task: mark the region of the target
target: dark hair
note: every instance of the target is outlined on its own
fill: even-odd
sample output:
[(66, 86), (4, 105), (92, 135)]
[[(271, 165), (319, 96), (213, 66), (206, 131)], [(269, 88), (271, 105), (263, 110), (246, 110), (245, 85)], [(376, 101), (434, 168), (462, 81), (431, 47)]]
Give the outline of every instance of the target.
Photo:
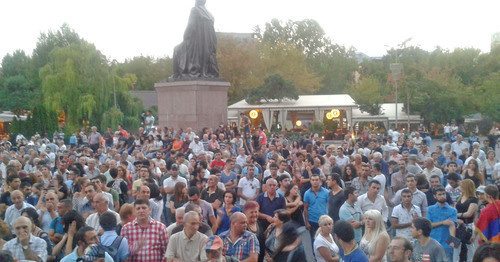
[(198, 187), (193, 186), (189, 188), (188, 192), (188, 196), (191, 197), (195, 195), (201, 196), (200, 195), (200, 189), (199, 191)]
[(450, 173), (449, 175), (448, 173), (447, 180), (451, 180), (457, 182), (461, 179), (460, 178), (458, 174), (454, 173)]
[(334, 228), (334, 233), (338, 238), (344, 242), (349, 242), (353, 240), (354, 238), (354, 230), (352, 226), (349, 222), (342, 220), (340, 220), (335, 223)]
[(498, 199), (499, 191), (498, 187), (495, 185), (489, 185), (484, 188), (485, 194), (486, 194), (492, 197), (496, 200)]
[(142, 198), (138, 198), (134, 203), (134, 207), (138, 206), (136, 205), (140, 205), (144, 204), (148, 206), (149, 208), (150, 206), (150, 204), (148, 199)]
[(200, 208), (200, 206), (196, 204), (188, 203), (190, 204), (186, 205), (185, 209), (185, 213), (187, 213), (191, 211), (193, 211), (198, 208)]
[(99, 223), (101, 227), (102, 227), (104, 231), (110, 231), (114, 230), (117, 225), (117, 221), (116, 216), (112, 213), (108, 211), (107, 211), (100, 215), (99, 219)]
[(79, 170), (79, 176), (83, 176), (81, 175), (85, 174), (85, 172), (84, 167), (80, 164), (82, 163), (77, 162), (73, 164), (75, 166), (73, 167)]
[(273, 259), (276, 259), (276, 256), (280, 254), (283, 249), (287, 246), (295, 242), (300, 235), (298, 231), (299, 226), (296, 222), (292, 221), (285, 223), (282, 228), (282, 232), (276, 241), (280, 244), (279, 245), (275, 250), (273, 257)]
[(114, 179), (117, 177), (118, 173), (118, 169), (116, 168), (112, 168), (108, 170), (110, 171), (109, 172), (110, 176)]
[(290, 178), (290, 176), (286, 174), (284, 174), (280, 175), (277, 179), (277, 182), (280, 183), (284, 180), (288, 178), (289, 180)]
[(402, 190), (401, 195), (404, 194), (408, 194), (412, 195), (412, 192), (407, 188), (406, 188)]
[(20, 176), (16, 174), (12, 174), (8, 176), (6, 180), (7, 182), (7, 184), (9, 184), (15, 179), (20, 179)]
[(380, 163), (375, 163), (374, 165), (373, 163), (373, 168), (377, 171), (381, 171), (382, 168)]
[(331, 177), (332, 180), (335, 181), (336, 181), (337, 185), (341, 186), (342, 184), (341, 178), (339, 174), (337, 173), (333, 173), (326, 176), (328, 177), (326, 178)]
[(76, 232), (73, 243), (74, 245), (78, 244), (79, 241), (84, 241), (82, 242), (86, 243), (85, 238), (85, 234), (90, 231), (94, 231), (95, 229), (89, 226), (85, 226), (81, 228)]
[(21, 210), (21, 215), (24, 213), (26, 213), (31, 220), (35, 226), (40, 227), (39, 216), (35, 208), (29, 207), (28, 207)]
[(489, 242), (490, 243), (485, 243), (479, 246), (476, 250), (473, 257), (473, 262), (481, 262), (485, 260), (487, 258), (491, 258), (498, 259), (500, 256), (500, 245), (499, 243), (495, 243)]
[[(342, 175), (342, 179), (345, 181), (349, 181), (356, 177), (357, 177), (357, 171), (354, 165), (352, 164), (348, 164), (344, 169), (344, 171)], [(346, 172), (348, 166), (351, 172), (351, 177), (348, 177), (347, 173)]]
[(418, 217), (414, 219), (413, 220), (412, 222), (417, 231), (418, 230), (422, 230), (422, 234), (426, 237), (429, 237), (432, 229), (432, 224), (430, 220), (424, 217)]
[(370, 187), (373, 185), (371, 184), (376, 184), (381, 186), (381, 183), (377, 180), (374, 179), (370, 181), (368, 185)]
[(3, 250), (1, 251), (0, 252), (0, 261), (3, 262), (13, 262), (18, 260), (14, 260), (14, 258), (12, 252), (8, 250)]
[(78, 168), (72, 167), (74, 168), (69, 169), (69, 171), (72, 171), (75, 175), (80, 176), (81, 174), (80, 170)]
[(285, 223), (291, 220), (290, 214), (287, 213), (286, 209), (278, 209), (274, 211), (274, 214), (278, 214), (278, 219), (284, 223)]
[(230, 190), (226, 190), (223, 195), (223, 197), (224, 199), (226, 194), (231, 194), (233, 198), (232, 203), (234, 205), (236, 203), (237, 197), (236, 193), (234, 191)]
[(446, 192), (444, 187), (440, 186), (433, 189), (433, 195), (435, 195), (439, 192)]
[(148, 186), (150, 190), (150, 198), (153, 199), (160, 200), (162, 197), (160, 193), (160, 190), (158, 185), (153, 182), (154, 183), (149, 183)]
[(26, 181), (27, 182), (23, 182), (21, 183), (19, 188), (22, 189), (27, 187), (31, 187), (31, 183)]
[(58, 202), (64, 204), (65, 208), (66, 207), (72, 208), (72, 200), (68, 199), (64, 199)]
[(355, 191), (357, 191), (357, 189), (351, 186), (349, 186), (345, 188), (344, 191), (344, 195), (347, 199), (349, 195), (350, 194), (354, 194)]

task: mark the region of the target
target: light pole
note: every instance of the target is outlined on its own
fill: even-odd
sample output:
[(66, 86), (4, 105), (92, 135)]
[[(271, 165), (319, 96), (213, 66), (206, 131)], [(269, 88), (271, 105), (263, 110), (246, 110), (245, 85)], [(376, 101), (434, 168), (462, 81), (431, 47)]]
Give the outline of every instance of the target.
[(395, 126), (396, 132), (398, 129), (398, 82), (400, 78), (400, 77), (403, 67), (404, 66), (400, 63), (391, 63), (390, 66), (391, 73), (393, 78), (395, 82)]

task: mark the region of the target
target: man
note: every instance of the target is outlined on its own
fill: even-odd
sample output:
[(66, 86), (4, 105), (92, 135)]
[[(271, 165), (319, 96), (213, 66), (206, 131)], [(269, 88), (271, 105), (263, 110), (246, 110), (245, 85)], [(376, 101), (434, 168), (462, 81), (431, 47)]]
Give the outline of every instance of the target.
[[(434, 199), (433, 191), (435, 188), (442, 187), (441, 180), (439, 176), (437, 175), (434, 175), (430, 176), (430, 188), (425, 192), (428, 204), (428, 206), (434, 205), (437, 202), (435, 198)], [(453, 202), (449, 193), (447, 192), (446, 191), (447, 203), (451, 206), (453, 206)]]
[(170, 168), (171, 173), (170, 177), (169, 177), (163, 181), (163, 189), (165, 193), (166, 195), (167, 193), (167, 201), (166, 199), (167, 204), (174, 191), (174, 189), (175, 185), (179, 182), (183, 182), (187, 187), (187, 180), (183, 177), (179, 176), (179, 169), (177, 164), (172, 164)]
[(339, 210), (344, 203), (345, 199), (344, 190), (340, 187), (342, 186), (340, 175), (335, 173), (327, 175), (327, 185), (331, 190), (328, 195), (328, 215), (332, 218), (334, 222), (339, 220)]
[(219, 178), (215, 175), (210, 175), (207, 181), (207, 188), (202, 190), (201, 195), (201, 199), (202, 199), (211, 204), (214, 210), (217, 210), (222, 206), (223, 200), (224, 191), (218, 187)]
[(138, 179), (133, 182), (132, 189), (132, 194), (135, 199), (137, 195), (140, 188), (146, 181), (150, 176), (150, 173), (148, 167), (144, 166), (142, 166), (139, 170), (139, 179)]
[(283, 174), (279, 176), (277, 180), (279, 185), (278, 191), (276, 192), (282, 196), (284, 196), (285, 192), (286, 192), (287, 188), (290, 184), (291, 182), (291, 178), (290, 176), (286, 174)]
[(410, 260), (411, 255), (413, 251), (413, 247), (409, 240), (407, 238), (399, 236), (395, 236), (392, 240), (389, 246), (389, 250), (390, 260), (392, 262), (409, 262)]
[(223, 253), (227, 256), (236, 258), (240, 261), (249, 262), (256, 262), (260, 251), (259, 242), (256, 235), (246, 230), (247, 228), (247, 219), (246, 215), (240, 212), (235, 212), (237, 213), (232, 214), (230, 218), (231, 225), (230, 230), (224, 232), (219, 235), (223, 242)]
[(193, 157), (196, 159), (197, 159), (201, 152), (205, 152), (204, 149), (203, 143), (201, 143), (199, 138), (198, 136), (194, 136), (194, 140), (193, 142), (189, 144), (189, 150), (187, 154), (189, 154), (188, 157), (190, 161)]
[(227, 190), (232, 190), (237, 188), (238, 184), (237, 175), (233, 170), (234, 165), (234, 161), (232, 159), (228, 159), (225, 165), (223, 170), (221, 170), (221, 182), (223, 182)]
[(168, 235), (165, 225), (160, 222), (150, 218), (151, 209), (150, 209), (148, 200), (139, 198), (134, 203), (134, 209), (136, 216), (135, 220), (123, 226), (121, 233), (122, 237), (127, 238), (129, 246), (130, 254), (128, 261), (130, 262), (155, 261), (162, 261), (163, 258), (167, 249)]
[(457, 140), (451, 144), (451, 150), (456, 153), (457, 156), (461, 155), (462, 153), (463, 148), (469, 149), (469, 144), (463, 141), (463, 137), (460, 134), (456, 136), (456, 138)]
[(3, 249), (4, 250), (10, 251), (15, 259), (22, 261), (28, 260), (33, 261), (40, 261), (45, 262), (47, 259), (47, 243), (43, 239), (36, 237), (31, 234), (32, 230), (32, 224), (30, 219), (24, 216), (20, 216), (14, 221), (13, 226), (16, 237), (4, 244)]
[(199, 206), (202, 210), (202, 212), (203, 222), (208, 223), (210, 223), (212, 230), (215, 235), (217, 228), (217, 226), (216, 219), (212, 205), (206, 201), (201, 199), (201, 195), (199, 189), (196, 187), (190, 187), (188, 191), (188, 196), (189, 202), (184, 205), (185, 208), (188, 204), (194, 204)]
[(438, 202), (434, 205), (430, 206), (427, 214), (427, 218), (432, 222), (432, 230), (430, 234), (430, 237), (438, 241), (443, 247), (445, 251), (448, 261), (453, 261), (453, 248), (455, 248), (454, 243), (448, 244), (447, 241), (450, 236), (455, 237), (455, 225), (457, 222), (457, 210), (450, 206), (446, 202), (446, 192), (443, 187), (439, 187), (434, 190), (434, 196)]
[(93, 152), (97, 152), (97, 150), (100, 146), (101, 135), (98, 131), (97, 133), (97, 128), (94, 126), (92, 126), (91, 129), (91, 133), (89, 136), (89, 145)]
[(300, 180), (301, 185), (302, 183), (302, 187), (300, 189), (301, 196), (304, 197), (305, 192), (311, 188), (311, 184), (310, 179), (313, 174), (320, 176), (322, 171), (318, 168), (314, 167), (314, 160), (309, 154), (306, 158), (306, 166), (302, 174), (302, 178)]
[(314, 239), (314, 235), (319, 227), (318, 223), (321, 216), (328, 214), (327, 208), (328, 200), (328, 190), (322, 187), (321, 184), (320, 178), (318, 174), (312, 174), (310, 179), (311, 183), (311, 188), (306, 191), (304, 195), (304, 212), (305, 227), (309, 230), (311, 235), (311, 239)]
[(406, 168), (410, 174), (420, 174), (424, 171), (422, 169), (417, 162), (418, 158), (416, 154), (410, 154), (410, 155), (408, 158), (408, 162)]
[(430, 238), (430, 234), (432, 229), (432, 224), (430, 220), (422, 217), (418, 217), (413, 220), (411, 228), (411, 235), (415, 240), (413, 243), (414, 249), (412, 257), (414, 262), (446, 262), (448, 258), (447, 257), (444, 249), (439, 242), (434, 239)]
[(281, 209), (286, 209), (286, 202), (284, 197), (276, 193), (277, 189), (277, 181), (273, 178), (269, 178), (266, 183), (266, 191), (259, 194), (256, 200), (260, 207), (259, 214), (259, 219), (264, 229), (271, 224), (275, 221), (273, 219), (275, 211)]
[(443, 176), (441, 169), (435, 167), (435, 165), (433, 159), (429, 157), (424, 160), (424, 164), (425, 168), (423, 171), (423, 173), (426, 177), (428, 181), (430, 181), (430, 177), (434, 175), (436, 175), (440, 178), (444, 177)]
[(57, 195), (52, 191), (48, 191), (48, 193), (44, 193), (42, 197), (42, 201), (39, 201), (36, 207), (38, 215), (40, 216), (39, 220), (40, 222), (40, 226), (44, 232), (48, 232), (50, 228), (50, 225), (53, 219), (55, 219), (58, 215), (56, 208), (59, 201)]
[(348, 157), (344, 155), (344, 150), (343, 148), (339, 146), (337, 149), (336, 164), (342, 171), (342, 173), (345, 168), (350, 162)]
[(146, 115), (145, 119), (144, 124), (146, 131), (146, 133), (149, 133), (151, 130), (154, 124), (155, 119), (153, 115), (151, 110), (148, 110), (146, 114)]
[(12, 200), (14, 203), (6, 209), (5, 216), (5, 221), (9, 226), (11, 230), (11, 232), (14, 232), (14, 223), (17, 218), (21, 216), (21, 212), (24, 208), (28, 208), (29, 207), (34, 208), (33, 206), (25, 202), (24, 201), (25, 198), (23, 193), (22, 192), (18, 190), (14, 190), (11, 195)]
[(119, 198), (118, 192), (114, 189), (110, 188), (106, 185), (106, 177), (103, 175), (99, 175), (90, 181), (97, 186), (97, 192), (103, 192), (109, 199), (109, 195), (111, 195), (112, 203), (112, 207), (109, 208), (114, 208), (115, 211), (118, 212), (120, 207)]
[(355, 188), (351, 187), (347, 187), (344, 192), (344, 195), (348, 197), (342, 206), (339, 211), (339, 219), (350, 223), (354, 231), (354, 239), (356, 243), (360, 243), (362, 236), (362, 227), (364, 219), (362, 215), (362, 211), (356, 204), (358, 197), (358, 193)]
[(251, 132), (251, 122), (248, 116), (247, 117), (244, 113), (240, 113), (241, 123), (241, 128), (243, 132), (243, 133), (248, 134)]
[(236, 159), (236, 164), (242, 167), (245, 165), (247, 157), (247, 155), (245, 155), (245, 150), (244, 148), (240, 148), (239, 150), (238, 148), (238, 155)]
[(172, 230), (176, 227), (184, 224), (183, 218), (185, 213), (185, 207), (180, 207), (175, 210), (175, 222), (170, 224), (167, 228), (168, 235), (171, 236), (172, 234)]
[(286, 160), (281, 160), (279, 163), (279, 168), (277, 172), (278, 177), (282, 175), (288, 175), (291, 179), (291, 176), (289, 172), (287, 171), (288, 167), (288, 164)]
[(380, 211), (382, 215), (384, 222), (388, 222), (387, 221), (389, 214), (389, 210), (386, 202), (383, 196), (380, 195), (379, 192), (381, 189), (380, 181), (379, 183), (377, 180), (371, 180), (369, 183), (368, 192), (358, 197), (357, 204), (361, 210), (363, 215), (367, 211), (373, 209)]
[(379, 163), (375, 163), (374, 165), (373, 163), (373, 168), (372, 179), (379, 181), (381, 186), (379, 193), (382, 196), (384, 196), (384, 194), (386, 186), (386, 178), (384, 174), (382, 174), (382, 165)]
[[(256, 200), (259, 194), (260, 188), (260, 183), (255, 177), (255, 166), (250, 164), (247, 168), (247, 176), (240, 179), (238, 183), (238, 187), (237, 194), (239, 198), (240, 196), (240, 205), (243, 206), (246, 202), (247, 201), (252, 201)], [(226, 189), (228, 189), (227, 184), (226, 185)]]
[(91, 158), (88, 158), (87, 162), (87, 166), (84, 167), (85, 175), (87, 177), (92, 180), (93, 179), (100, 174), (100, 170), (97, 168), (96, 164), (96, 160)]
[[(94, 246), (99, 243), (98, 235), (96, 230), (89, 226), (84, 226), (77, 231), (74, 238), (74, 242), (76, 242), (76, 247), (73, 252), (63, 258), (60, 262), (67, 262), (88, 261), (92, 260), (87, 256), (93, 251), (89, 251), (89, 247)], [(114, 262), (113, 258), (105, 251), (105, 257), (104, 262)], [(84, 259), (87, 257), (87, 260)]]
[(352, 180), (351, 185), (352, 186), (358, 191), (358, 194), (362, 195), (366, 193), (368, 191), (369, 183), (371, 180), (371, 172), (369, 164), (363, 162), (362, 166), (362, 170), (359, 176), (355, 178)]
[(54, 172), (54, 176), (61, 175), (63, 176), (64, 180), (64, 181), (68, 180), (68, 174), (70, 173), (67, 168), (68, 166), (67, 161), (65, 160), (59, 160), (57, 164), (58, 168), (56, 172)]
[(11, 197), (11, 193), (14, 191), (19, 189), (21, 182), (20, 176), (16, 174), (12, 174), (7, 176), (6, 182), (7, 186), (7, 191), (1, 194), (0, 199), (0, 204), (5, 204), (9, 206), (13, 204)]
[(447, 182), (448, 184), (445, 189), (447, 193), (449, 193), (450, 196), (453, 202), (452, 206), (455, 206), (456, 201), (457, 201), (461, 194), (462, 193), (459, 184), (460, 180), (460, 176), (458, 174), (454, 173), (449, 173), (447, 176)]
[(49, 239), (55, 244), (59, 243), (65, 233), (63, 227), (62, 218), (68, 211), (72, 210), (72, 204), (71, 200), (67, 199), (65, 199), (57, 203), (57, 212), (59, 216), (53, 219), (50, 225), (48, 235), (49, 233)]
[(408, 189), (403, 189), (401, 194), (402, 198), (402, 203), (394, 208), (392, 214), (392, 228), (396, 229), (396, 236), (400, 236), (404, 237), (408, 239), (412, 239), (411, 230), (410, 230), (413, 219), (418, 217), (422, 217), (421, 211), (419, 207), (413, 204), (412, 205), (413, 196), (412, 192)]
[(119, 241), (117, 250), (116, 254), (113, 258), (115, 262), (120, 262), (126, 259), (130, 255), (128, 247), (128, 242), (126, 238), (119, 237), (115, 230), (118, 223), (115, 215), (111, 212), (104, 212), (99, 219), (99, 223), (104, 232), (103, 233), (100, 238), (100, 243), (103, 245), (108, 247), (114, 245), (115, 241)]
[[(417, 189), (416, 184), (416, 179), (415, 175), (411, 174), (410, 174), (405, 177), (405, 180), (407, 188), (408, 189), (409, 189), (413, 196), (412, 203), (414, 205), (418, 206), (422, 212), (422, 216), (426, 216), (427, 210), (428, 205), (426, 196), (424, 193)], [(400, 189), (395, 195), (392, 200), (392, 205), (390, 206), (395, 206), (401, 204), (402, 200), (401, 194), (404, 189)]]
[(101, 193), (96, 193), (93, 199), (94, 201), (94, 205), (97, 212), (92, 214), (87, 217), (86, 221), (86, 225), (93, 227), (98, 232), (102, 229), (99, 223), (99, 217), (105, 212), (110, 212), (115, 215), (118, 224), (119, 223), (121, 222), (119, 214), (112, 210), (108, 208), (108, 199), (105, 195)]
[(151, 217), (156, 220), (159, 221), (160, 221), (161, 217), (161, 209), (159, 205), (154, 200), (150, 198), (151, 190), (149, 186), (148, 186), (142, 185), (144, 186), (141, 186), (138, 196), (138, 198), (143, 198), (148, 200), (150, 204), (151, 210)]
[(266, 148), (267, 146), (267, 137), (262, 127), (260, 125), (256, 131), (256, 134), (258, 138), (259, 144), (261, 148)]
[(498, 212), (500, 205), (500, 201), (498, 200), (499, 192), (497, 185), (489, 185), (484, 188), (485, 197), (489, 204), (482, 210), (476, 223), (475, 224), (475, 230), (479, 235), (482, 242), (500, 242), (500, 230), (498, 226), (498, 220), (500, 216)]
[(341, 168), (337, 166), (336, 161), (336, 156), (332, 155), (328, 158), (324, 158), (330, 161), (326, 161), (325, 165), (323, 167), (323, 171), (325, 174), (329, 174), (333, 173), (342, 174), (342, 172)]
[[(207, 223), (203, 222), (203, 218), (201, 206), (195, 204), (191, 204), (191, 203), (186, 206), (184, 210), (184, 214), (189, 212), (191, 211), (195, 211), (199, 216), (199, 220), (200, 222), (198, 230), (201, 233), (209, 237), (213, 235), (213, 233), (212, 229)], [(181, 232), (184, 228), (184, 224), (183, 217), (180, 217), (181, 223), (177, 222), (177, 226), (176, 226), (172, 229), (171, 230), (171, 234), (168, 235), (172, 235), (179, 232)]]
[(476, 189), (476, 193), (478, 200), (478, 212), (480, 213), (488, 204), (488, 199), (486, 198), (485, 191), (484, 191), (486, 186), (480, 186)]
[(347, 262), (367, 262), (369, 261), (367, 257), (355, 241), (354, 238), (354, 232), (353, 228), (349, 222), (342, 220), (340, 220), (335, 223), (333, 232), (335, 239), (339, 245), (339, 256), (342, 261)]
[(166, 256), (168, 262), (172, 262), (176, 260), (183, 261), (201, 261), (201, 252), (205, 243), (207, 236), (197, 231), (199, 227), (200, 222), (198, 213), (194, 211), (190, 211), (185, 214), (183, 219), (184, 223), (184, 230), (175, 234), (171, 236), (167, 249)]
[(82, 218), (86, 218), (91, 214), (95, 212), (95, 209), (92, 204), (94, 196), (95, 196), (97, 187), (93, 184), (89, 184), (83, 187), (84, 188), (85, 198), (81, 199), (74, 196), (73, 200), (75, 206), (75, 210), (76, 210), (84, 217)]

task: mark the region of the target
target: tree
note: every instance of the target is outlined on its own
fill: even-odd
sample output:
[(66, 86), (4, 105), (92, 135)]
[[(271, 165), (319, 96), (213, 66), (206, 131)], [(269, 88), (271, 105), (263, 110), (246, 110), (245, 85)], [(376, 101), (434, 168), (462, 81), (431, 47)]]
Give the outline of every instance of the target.
[(246, 101), (250, 104), (260, 104), (262, 99), (269, 102), (271, 100), (278, 100), (280, 102), (286, 98), (294, 100), (297, 100), (298, 98), (297, 90), (293, 81), (288, 81), (283, 79), (280, 75), (276, 74), (272, 75), (265, 79), (265, 83), (261, 86), (255, 89), (250, 90), (247, 97)]
[(376, 115), (380, 114), (381, 105), (384, 101), (382, 95), (382, 86), (378, 79), (370, 76), (362, 78), (357, 84), (353, 84), (348, 90), (348, 92), (356, 102), (361, 110), (369, 113), (372, 115)]
[(485, 116), (496, 122), (500, 122), (500, 103), (499, 105), (500, 97), (500, 93), (499, 89), (500, 83), (500, 72), (496, 72), (490, 74), (483, 82), (475, 94), (481, 102), (480, 103), (480, 112)]
[(149, 56), (139, 56), (131, 59), (127, 59), (124, 63), (119, 64), (117, 68), (117, 74), (122, 77), (124, 77), (127, 75), (135, 75), (136, 79), (137, 79), (133, 89), (138, 90), (154, 90), (154, 84), (158, 82), (162, 79), (165, 79), (172, 75), (172, 70), (173, 63), (172, 59), (168, 57), (157, 59), (153, 57)]

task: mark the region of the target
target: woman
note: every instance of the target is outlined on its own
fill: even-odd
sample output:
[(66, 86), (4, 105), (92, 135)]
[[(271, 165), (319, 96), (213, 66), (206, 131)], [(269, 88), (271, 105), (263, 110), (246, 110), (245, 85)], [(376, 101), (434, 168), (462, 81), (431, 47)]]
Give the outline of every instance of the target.
[(266, 261), (272, 261), (271, 258), (276, 250), (276, 249), (280, 244), (277, 239), (278, 239), (282, 232), (283, 225), (289, 221), (290, 221), (290, 216), (285, 209), (279, 209), (274, 212), (274, 221), (265, 232), (266, 238), (265, 244), (266, 252)]
[(496, 154), (494, 150), (489, 150), (487, 153), (487, 158), (484, 162), (482, 166), (482, 173), (486, 180), (486, 184), (495, 184), (498, 178), (494, 177), (494, 168), (497, 162), (495, 158)]
[(107, 187), (109, 187), (115, 190), (116, 190), (119, 195), (119, 202), (121, 207), (125, 202), (126, 204), (129, 197), (128, 183), (126, 182), (129, 178), (126, 178), (126, 169), (122, 166), (118, 166), (117, 168), (113, 168), (109, 170), (109, 174), (114, 179), (108, 183), (107, 182)]
[(342, 176), (342, 180), (344, 181), (345, 185), (345, 187), (350, 186), (352, 179), (355, 179), (353, 178), (357, 177), (357, 171), (353, 164), (348, 164), (345, 168), (343, 173)]
[[(259, 242), (259, 247), (265, 247), (265, 241), (264, 230), (261, 225), (258, 221), (260, 207), (258, 203), (254, 201), (247, 201), (243, 207), (243, 211), (247, 218), (247, 230), (255, 234)], [(259, 261), (263, 260), (265, 252), (265, 248), (261, 248), (259, 255)]]
[(287, 211), (289, 214), (291, 218), (291, 220), (302, 226), (306, 225), (305, 224), (303, 217), (303, 203), (301, 199), (301, 197), (299, 193), (299, 188), (297, 184), (293, 183), (292, 183), (286, 188), (285, 192), (285, 196)]
[(399, 136), (398, 138), (397, 145), (399, 153), (401, 153), (403, 148), (405, 144), (405, 142), (403, 136)]
[(233, 213), (238, 212), (242, 212), (242, 208), (235, 206), (235, 205), (237, 198), (236, 193), (233, 191), (225, 191), (223, 195), (223, 200), (224, 202), (222, 207), (217, 210), (217, 229), (217, 235), (230, 229), (231, 224), (230, 222), (230, 218)]
[(290, 152), (290, 156), (292, 161), (295, 162), (297, 158), (296, 153), (301, 151), (300, 146), (298, 141), (293, 141), (292, 147)]
[(298, 225), (292, 221), (284, 223), (281, 234), (277, 240), (279, 243), (275, 250), (275, 254), (272, 256), (273, 261), (282, 261), (286, 262), (297, 261), (307, 261), (301, 239), (300, 234), (298, 230)]
[(297, 152), (296, 155), (296, 160), (293, 164), (292, 172), (295, 174), (297, 170), (301, 172), (300, 173), (301, 175), (304, 171), (306, 166), (305, 160), (304, 162), (305, 158), (305, 157), (301, 152)]
[(47, 254), (49, 254), (48, 259), (53, 260), (52, 253), (52, 245), (48, 236), (48, 233), (43, 231), (40, 227), (39, 220), (39, 216), (37, 212), (34, 208), (28, 207), (30, 208), (25, 208), (21, 211), (21, 215), (30, 219), (32, 224), (31, 231), (32, 235), (40, 238), (44, 240), (47, 244)]
[(332, 237), (331, 232), (333, 232), (333, 219), (327, 215), (322, 215), (319, 219), (319, 227), (316, 233), (314, 243), (314, 252), (317, 262), (326, 262), (339, 261), (339, 249)]
[(462, 172), (462, 176), (464, 180), (469, 179), (473, 181), (475, 185), (475, 189), (481, 185), (485, 185), (484, 177), (482, 173), (479, 170), (478, 164), (476, 160), (474, 159), (470, 159), (467, 168)]
[(58, 199), (61, 200), (66, 199), (68, 195), (69, 191), (67, 186), (65, 182), (64, 184), (64, 180), (62, 175), (55, 175), (52, 180), (52, 185), (57, 193)]
[(367, 256), (370, 262), (387, 262), (386, 255), (390, 240), (380, 211), (376, 210), (369, 210), (364, 214), (365, 220), (365, 232), (360, 242), (360, 247)]
[[(474, 231), (474, 219), (478, 211), (478, 199), (475, 192), (476, 188), (474, 182), (470, 179), (464, 179), (460, 184), (460, 188), (462, 193), (456, 202), (455, 207), (457, 210), (457, 221), (459, 225), (463, 224), (470, 229), (470, 233)], [(468, 241), (465, 246), (463, 241), (460, 250), (460, 261), (471, 261), (474, 251), (474, 241)]]
[(172, 150), (176, 152), (178, 152), (182, 149), (183, 141), (181, 139), (180, 135), (176, 135), (172, 145)]
[(179, 182), (175, 184), (174, 189), (174, 194), (171, 196), (170, 201), (170, 207), (169, 220), (167, 221), (176, 221), (175, 218), (175, 209), (181, 207), (186, 203), (188, 202), (187, 192), (187, 188), (185, 183), (183, 182)]
[(63, 228), (65, 233), (62, 239), (53, 249), (52, 254), (58, 258), (61, 258), (71, 253), (78, 244), (74, 241), (74, 237), (77, 231), (81, 228), (85, 226), (85, 223), (83, 218), (78, 212), (74, 210), (69, 210), (62, 218)]
[(147, 141), (143, 148), (143, 152), (146, 157), (149, 158), (154, 158), (156, 154), (155, 146), (154, 142), (154, 138), (153, 135), (149, 135), (147, 138)]
[(118, 224), (116, 231), (119, 236), (121, 234), (121, 230), (125, 224), (126, 224), (135, 220), (136, 216), (135, 216), (133, 204), (127, 203), (123, 205), (122, 205), (119, 212), (121, 222), (122, 223)]

